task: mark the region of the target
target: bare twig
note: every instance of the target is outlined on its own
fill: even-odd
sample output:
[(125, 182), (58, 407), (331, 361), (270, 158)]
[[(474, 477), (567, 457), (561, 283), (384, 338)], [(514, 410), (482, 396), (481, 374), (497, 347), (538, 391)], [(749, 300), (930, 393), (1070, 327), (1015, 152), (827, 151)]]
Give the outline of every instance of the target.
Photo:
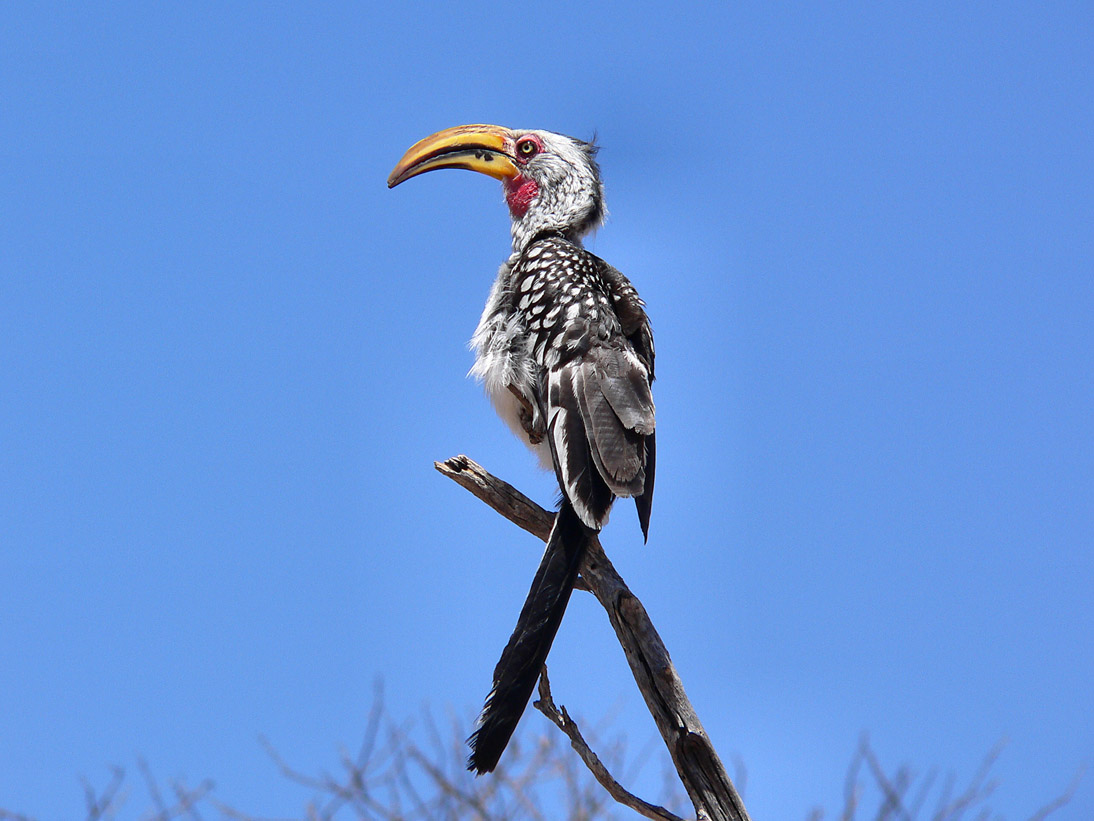
[(570, 717), (564, 707), (556, 707), (552, 697), (546, 666), (540, 676), (538, 689), (539, 697), (533, 706), (542, 713), (564, 733), (570, 740), (571, 745), (598, 781), (616, 802), (631, 808), (643, 816), (656, 821), (682, 821), (684, 820), (662, 807), (651, 804), (635, 796), (620, 785), (614, 778), (596, 755), (589, 747), (576, 724)]
[(994, 790), (996, 785), (994, 781), (987, 781), (988, 775), (1005, 746), (1005, 740), (998, 741), (984, 758), (968, 786), (962, 793), (942, 807), (935, 815), (936, 821), (953, 818), (959, 818), (964, 811), (979, 802), (987, 799)]
[(1085, 766), (1079, 768), (1073, 777), (1069, 785), (1062, 794), (1039, 810), (1031, 817), (1030, 821), (1041, 821), (1057, 810), (1067, 805), (1073, 797), (1085, 773)]
[[(666, 745), (678, 774), (695, 808), (700, 821), (748, 821), (749, 817), (742, 801), (704, 730), (688, 699), (666, 649), (641, 603), (627, 587), (603, 552), (597, 538), (591, 540), (581, 568), (582, 579), (604, 608), (623, 648), (634, 677)], [(507, 483), (493, 476), (471, 459), (462, 455), (434, 464), (438, 471), (452, 479), (508, 519), (545, 542), (549, 536), (553, 516)]]
[[(898, 767), (891, 777), (887, 775), (867, 737), (862, 735), (848, 770), (844, 790), (844, 804), (840, 821), (854, 821), (858, 816), (864, 790), (874, 787), (880, 792), (881, 805), (871, 817), (878, 821), (887, 821), (895, 818), (904, 821), (919, 819), (928, 797), (938, 782), (938, 771), (933, 769), (920, 778), (907, 765)], [(975, 812), (975, 821), (988, 821), (995, 816), (987, 803), (995, 791), (996, 783), (991, 777), (992, 771), (1005, 743), (1000, 741), (985, 755), (965, 788), (955, 795), (956, 776), (949, 774), (938, 789), (937, 807), (928, 817), (935, 821), (961, 821)], [(1029, 821), (1043, 821), (1046, 817), (1070, 802), (1082, 775), (1081, 769), (1065, 792), (1037, 812)], [(818, 809), (809, 816), (811, 821), (820, 821), (824, 813)], [(915, 786), (914, 798), (909, 799)]]
[(167, 818), (180, 817), (185, 814), (195, 821), (202, 821), (196, 806), (213, 790), (213, 781), (205, 780), (192, 790), (188, 790), (184, 785), (176, 781), (171, 782), (172, 789), (178, 801)]
[(364, 771), (368, 766), (375, 747), (376, 738), (379, 730), (380, 718), (383, 712), (384, 700), (384, 694), (382, 680), (378, 678), (374, 685), (374, 695), (372, 705), (368, 716), (365, 735), (358, 753), (356, 764), (358, 771)]
[(839, 821), (851, 821), (854, 817), (861, 798), (861, 787), (859, 783), (859, 773), (864, 758), (863, 753), (863, 739), (852, 758), (845, 776), (844, 785), (844, 805)]
[(879, 821), (883, 821), (891, 814), (896, 814), (904, 821), (911, 821), (911, 817), (905, 809), (903, 802), (903, 795), (909, 785), (906, 771), (899, 770), (895, 779), (896, 784), (890, 782), (865, 737), (860, 741), (860, 754), (867, 764), (876, 782), (884, 795), (884, 801), (879, 811), (878, 816)]
[(124, 769), (118, 767), (112, 767), (112, 779), (100, 795), (96, 796), (95, 792), (88, 781), (83, 782), (87, 812), (87, 821), (100, 821), (105, 818), (111, 817), (117, 808), (116, 801), (118, 792), (122, 785), (125, 777)]
[(486, 808), (482, 803), (478, 796), (459, 787), (442, 772), (440, 768), (416, 748), (412, 747), (409, 751), (409, 757), (422, 768), (441, 792), (456, 800), (459, 804), (466, 807), (474, 812), (476, 818), (488, 819), (489, 815)]
[(513, 523), (545, 542), (549, 539), (554, 516), (505, 481), (493, 476), (468, 457), (461, 455), (442, 462), (434, 462), (437, 471), (452, 479)]
[(145, 782), (146, 788), (153, 803), (157, 811), (156, 821), (164, 821), (169, 818), (167, 806), (165, 804), (157, 783), (146, 761), (143, 757), (138, 757), (138, 767)]

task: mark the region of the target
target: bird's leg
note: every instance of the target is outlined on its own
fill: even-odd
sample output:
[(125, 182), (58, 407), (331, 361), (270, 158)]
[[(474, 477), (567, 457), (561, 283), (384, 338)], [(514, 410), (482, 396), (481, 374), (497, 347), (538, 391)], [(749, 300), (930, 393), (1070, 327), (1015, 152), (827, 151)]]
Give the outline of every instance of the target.
[(509, 384), (508, 389), (516, 398), (520, 406), (519, 419), (522, 427), (528, 436), (531, 445), (539, 445), (543, 440), (545, 433), (545, 426), (542, 419), (526, 396), (513, 384)]

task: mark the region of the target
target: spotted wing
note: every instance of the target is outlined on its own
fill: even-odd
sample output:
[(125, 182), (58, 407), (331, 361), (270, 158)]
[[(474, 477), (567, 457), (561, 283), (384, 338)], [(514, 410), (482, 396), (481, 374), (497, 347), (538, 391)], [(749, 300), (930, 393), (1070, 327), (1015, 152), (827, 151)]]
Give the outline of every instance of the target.
[(655, 425), (652, 393), (652, 340), (641, 304), (626, 278), (578, 246), (553, 236), (530, 245), (514, 272), (516, 308), (525, 313), (533, 357), (540, 367), (536, 399), (544, 418), (559, 485), (587, 527), (600, 529), (616, 496), (637, 497), (644, 533), (648, 525), (648, 501), (652, 496), (652, 443)]

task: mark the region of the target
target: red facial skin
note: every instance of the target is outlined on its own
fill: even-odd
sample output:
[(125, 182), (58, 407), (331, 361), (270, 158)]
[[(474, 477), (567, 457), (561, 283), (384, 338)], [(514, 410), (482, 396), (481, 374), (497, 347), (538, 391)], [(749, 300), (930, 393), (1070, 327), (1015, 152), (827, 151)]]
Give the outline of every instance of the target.
[(521, 175), (504, 180), (505, 198), (512, 215), (518, 218), (523, 217), (539, 192), (538, 184), (532, 179)]
[[(530, 178), (520, 174), (504, 181), (505, 194), (506, 200), (512, 215), (518, 218), (523, 217), (539, 192), (538, 184)], [(542, 141), (534, 134), (528, 134), (521, 137), (516, 141), (513, 155), (518, 164), (523, 165), (531, 158), (543, 150)]]

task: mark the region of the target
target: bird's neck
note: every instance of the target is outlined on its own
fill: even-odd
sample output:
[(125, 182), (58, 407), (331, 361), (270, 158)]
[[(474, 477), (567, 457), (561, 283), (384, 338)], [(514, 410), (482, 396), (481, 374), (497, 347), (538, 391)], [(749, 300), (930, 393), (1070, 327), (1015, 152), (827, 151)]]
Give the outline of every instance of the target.
[(579, 246), (583, 243), (581, 238), (598, 223), (600, 211), (594, 198), (570, 192), (563, 196), (550, 188), (541, 188), (535, 180), (521, 175), (503, 181), (505, 197), (512, 219), (513, 253), (518, 254), (538, 237), (547, 233), (554, 233)]
[(517, 255), (541, 237), (551, 235), (560, 237), (579, 247), (583, 246), (583, 238), (591, 229), (586, 221), (561, 219), (546, 212), (542, 208), (532, 207), (520, 219), (514, 215), (511, 226), (513, 254)]

